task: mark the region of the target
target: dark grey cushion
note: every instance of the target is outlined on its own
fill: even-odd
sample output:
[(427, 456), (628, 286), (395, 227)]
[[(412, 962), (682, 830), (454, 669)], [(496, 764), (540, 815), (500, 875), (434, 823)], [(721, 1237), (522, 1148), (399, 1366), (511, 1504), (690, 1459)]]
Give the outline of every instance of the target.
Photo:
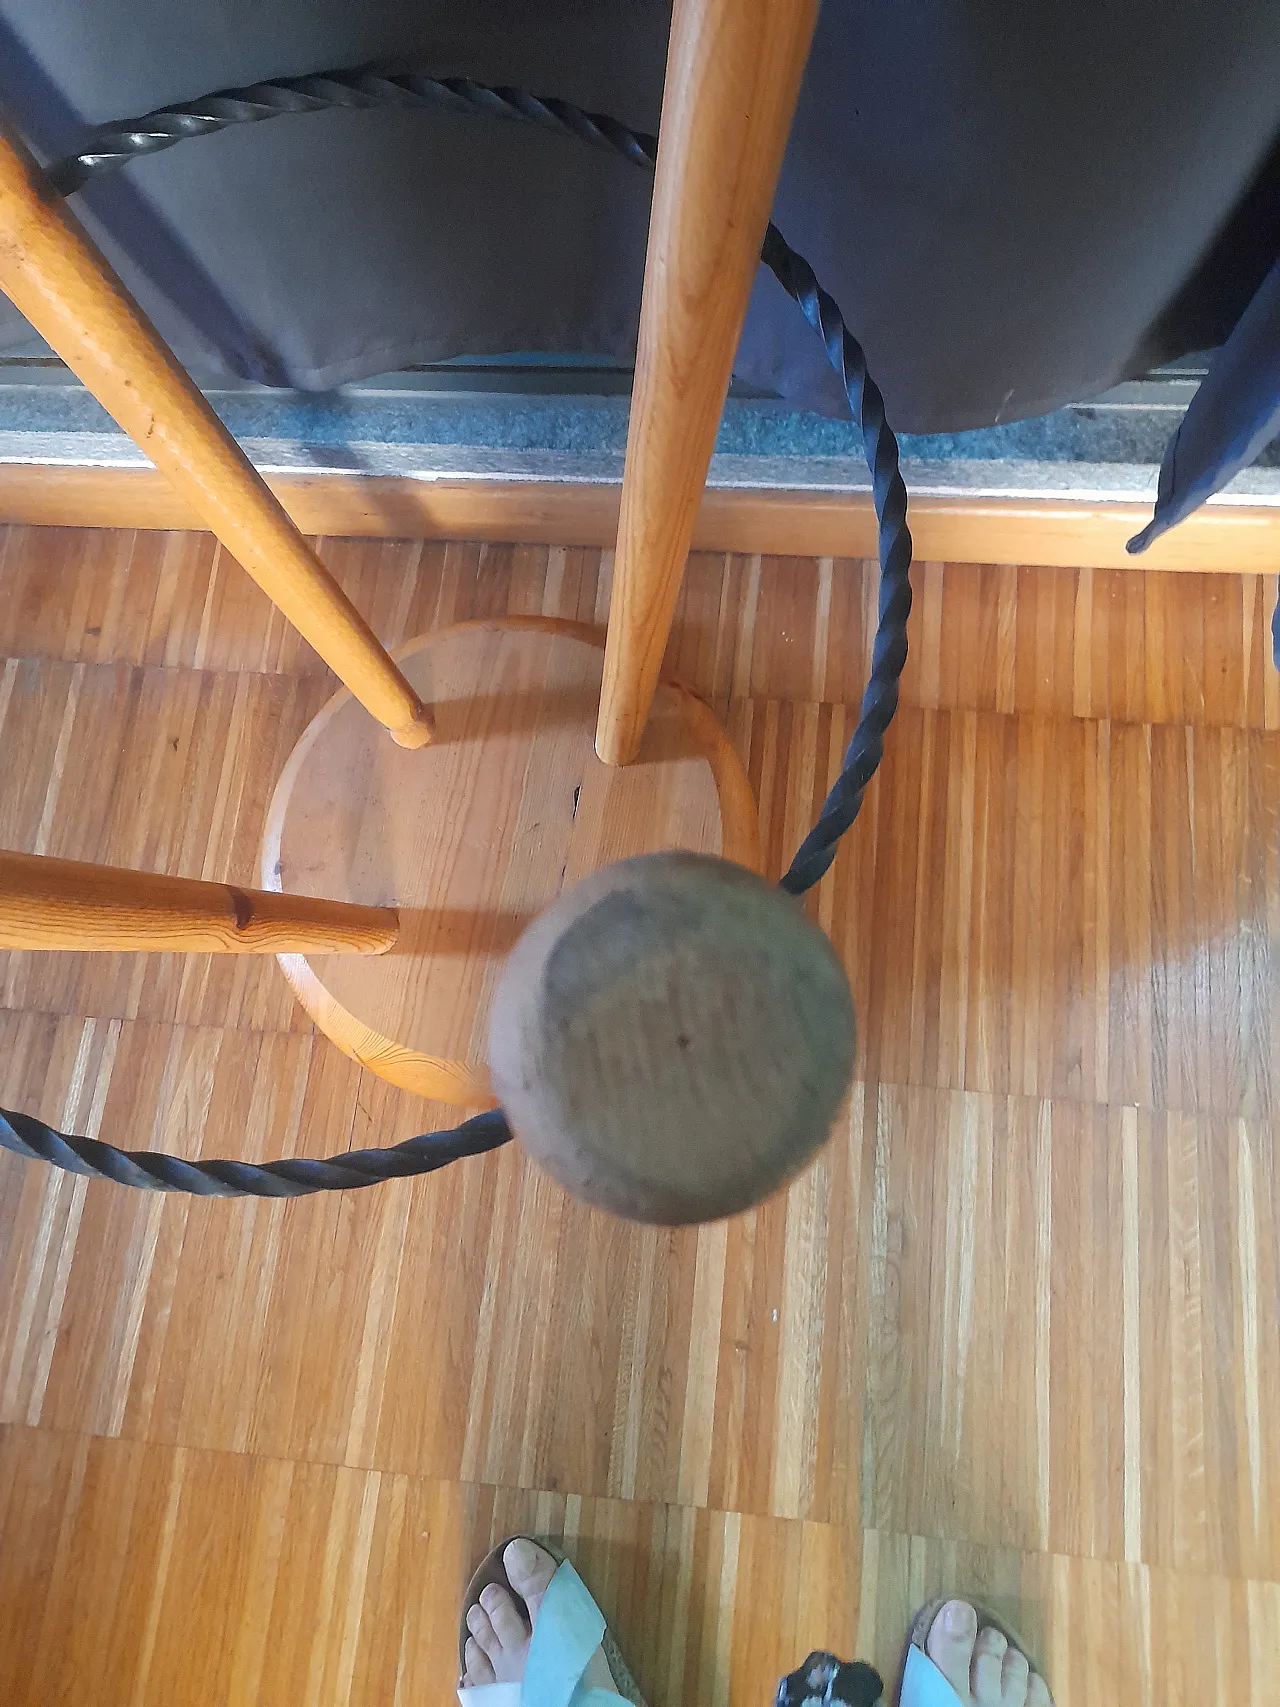
[[(897, 427), (918, 432), (988, 425), (1092, 395), (1143, 363), (1194, 345), (1216, 302), (1214, 270), (1246, 301), (1257, 283), (1230, 278), (1252, 262), (1216, 244), (1280, 132), (1280, 6), (1273, 0), (1085, 0), (1049, 7), (1012, 0), (826, 0), (777, 199), (777, 223), (811, 261), (863, 341)], [(76, 204), (182, 357), (200, 369), (313, 387), (455, 354), (543, 350), (630, 356), (634, 346), (649, 191), (646, 174), (575, 144), (522, 128), (437, 114), (344, 113), (283, 119), (180, 145), (81, 193)], [(558, 93), (653, 129), (660, 105), (668, 9), (657, 0), (485, 0), (407, 8), (387, 0), (203, 0), (0, 0), (0, 100), (46, 158), (75, 146), (80, 127), (259, 78), (389, 58)], [(737, 364), (740, 377), (815, 407), (841, 407), (819, 345), (771, 279), (759, 281)], [(1207, 264), (1206, 308), (1152, 343), (1168, 307)], [(10, 311), (0, 326), (0, 347), (19, 348), (26, 333)]]

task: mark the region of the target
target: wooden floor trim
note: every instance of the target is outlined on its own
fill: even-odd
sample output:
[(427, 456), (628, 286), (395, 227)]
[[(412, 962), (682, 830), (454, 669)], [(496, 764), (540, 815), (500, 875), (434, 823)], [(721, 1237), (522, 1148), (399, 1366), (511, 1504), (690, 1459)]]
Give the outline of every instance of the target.
[[(1150, 505), (1125, 500), (915, 497), (909, 512), (918, 560), (1258, 574), (1280, 573), (1280, 507), (1216, 503), (1195, 514), (1140, 557), (1129, 557), (1124, 544), (1150, 518)], [(269, 477), (271, 486), (306, 534), (350, 537), (439, 538), (610, 547), (616, 535), (620, 487), (616, 484), (490, 479), (420, 479), (326, 473)], [(780, 555), (859, 557), (875, 554), (875, 524), (869, 497), (805, 490), (711, 489), (707, 490), (694, 539), (694, 549)], [(141, 529), (191, 529), (199, 521), (155, 470), (0, 463), (0, 522)]]

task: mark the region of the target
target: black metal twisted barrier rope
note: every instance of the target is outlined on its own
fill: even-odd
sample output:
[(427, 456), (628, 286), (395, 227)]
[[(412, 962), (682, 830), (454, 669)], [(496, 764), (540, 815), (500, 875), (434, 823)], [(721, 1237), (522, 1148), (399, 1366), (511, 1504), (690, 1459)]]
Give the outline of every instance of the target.
[[(836, 782), (780, 885), (797, 897), (817, 883), (833, 862), (839, 840), (852, 824), (883, 753), (884, 737), (897, 707), (899, 678), (906, 659), (912, 549), (896, 439), (885, 418), (882, 395), (867, 371), (864, 353), (808, 264), (770, 223), (760, 256), (821, 338), (862, 433), (877, 518), (880, 571), (879, 620), (860, 716)], [(60, 193), (71, 194), (96, 176), (191, 137), (214, 134), (229, 125), (337, 108), (446, 106), (449, 110), (521, 120), (588, 142), (651, 169), (656, 159), (657, 139), (558, 99), (452, 77), (341, 71), (230, 90), (95, 130), (91, 147), (51, 164), (46, 174)], [(93, 1139), (64, 1134), (29, 1115), (0, 1109), (0, 1147), (72, 1172), (145, 1189), (209, 1196), (290, 1197), (411, 1177), (499, 1147), (513, 1136), (500, 1109), (476, 1116), (454, 1129), (415, 1137), (393, 1148), (350, 1152), (327, 1159), (293, 1158), (261, 1165), (229, 1160), (191, 1161), (158, 1152), (125, 1151)]]
[(539, 97), (512, 87), (480, 84), (464, 77), (439, 78), (417, 72), (393, 73), (359, 69), (326, 72), (313, 76), (273, 80), (208, 95), (194, 101), (167, 106), (137, 118), (94, 127), (88, 148), (50, 164), (45, 170), (50, 183), (64, 196), (75, 192), (92, 178), (113, 170), (135, 158), (159, 152), (189, 138), (212, 135), (232, 125), (258, 122), (286, 115), (341, 109), (436, 109), (533, 123), (557, 134), (574, 137), (651, 169), (656, 161), (657, 137), (633, 130), (608, 115), (592, 113), (554, 97)]
[(90, 1138), (65, 1135), (28, 1115), (0, 1109), (0, 1146), (29, 1159), (41, 1160), (67, 1171), (143, 1189), (216, 1197), (294, 1197), (321, 1191), (353, 1189), (430, 1172), (456, 1160), (500, 1147), (513, 1136), (500, 1110), (474, 1116), (454, 1129), (418, 1136), (391, 1148), (348, 1152), (327, 1159), (291, 1158), (260, 1165), (232, 1160), (188, 1160), (165, 1153), (126, 1151)]
[(886, 420), (882, 395), (868, 372), (863, 350), (846, 326), (837, 304), (819, 284), (809, 264), (788, 245), (771, 222), (762, 248), (762, 259), (822, 338), (831, 364), (843, 382), (853, 416), (862, 431), (865, 457), (872, 476), (880, 565), (879, 614), (870, 670), (857, 725), (843, 760), (841, 772), (827, 797), (814, 828), (809, 832), (780, 883), (791, 894), (800, 896), (820, 880), (834, 860), (838, 842), (856, 818), (868, 784), (882, 759), (885, 734), (897, 708), (900, 676), (907, 657), (907, 624), (913, 599), (909, 576), (913, 547), (907, 523), (907, 492), (900, 473), (897, 441)]

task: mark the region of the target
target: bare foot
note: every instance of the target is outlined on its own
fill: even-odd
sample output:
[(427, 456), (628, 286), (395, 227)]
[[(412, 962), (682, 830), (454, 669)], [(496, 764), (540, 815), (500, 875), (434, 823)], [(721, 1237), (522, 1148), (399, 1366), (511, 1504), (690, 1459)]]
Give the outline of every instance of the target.
[(1052, 1697), (1043, 1679), (1031, 1670), (1027, 1658), (993, 1627), (979, 1628), (976, 1610), (965, 1601), (950, 1600), (936, 1613), (925, 1642), (925, 1652), (950, 1683), (964, 1707), (1052, 1707)]
[[(557, 1564), (550, 1554), (529, 1540), (518, 1538), (508, 1544), (502, 1558), (509, 1581), (528, 1608), (528, 1622), (510, 1593), (492, 1583), (481, 1592), (480, 1604), (471, 1608), (466, 1617), (470, 1636), (465, 1647), (464, 1687), (523, 1680), (535, 1622)], [(595, 1650), (582, 1680), (584, 1687), (618, 1692), (602, 1650)]]

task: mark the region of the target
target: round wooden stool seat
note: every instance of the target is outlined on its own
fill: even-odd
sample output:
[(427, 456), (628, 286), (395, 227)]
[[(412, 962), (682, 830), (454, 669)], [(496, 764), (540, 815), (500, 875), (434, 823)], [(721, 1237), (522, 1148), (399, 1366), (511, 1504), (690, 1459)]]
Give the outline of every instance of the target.
[(540, 617), (464, 623), (411, 641), (396, 661), (435, 719), (434, 740), (418, 751), (397, 747), (345, 689), (320, 710), (295, 747), (274, 794), (263, 850), (262, 883), (268, 889), (397, 908), (401, 931), (392, 952), (376, 957), (281, 955), (279, 963), (303, 1006), (326, 1036), (383, 1078), (420, 1095), (469, 1107), (494, 1101), (486, 1061), (490, 1001), (501, 964), (523, 931), (567, 886), (617, 859), (674, 848), (714, 854), (755, 869), (759, 861), (755, 807), (744, 769), (710, 710), (671, 682), (661, 685), (638, 762), (620, 769), (601, 764), (593, 750), (603, 663), (603, 634), (580, 625)]

